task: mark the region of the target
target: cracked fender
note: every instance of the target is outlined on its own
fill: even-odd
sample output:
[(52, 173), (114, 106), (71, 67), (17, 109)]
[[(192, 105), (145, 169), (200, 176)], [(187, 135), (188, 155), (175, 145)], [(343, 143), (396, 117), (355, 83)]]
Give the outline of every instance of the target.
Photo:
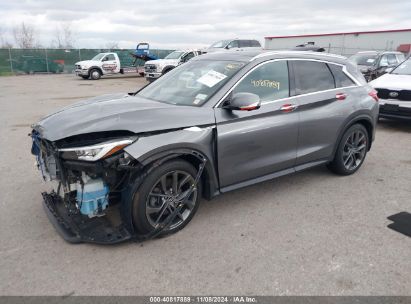
[[(208, 160), (204, 172), (205, 191), (204, 196), (208, 199), (212, 198), (219, 190), (215, 162), (215, 126), (208, 126), (206, 127), (192, 127), (174, 131), (170, 131), (159, 134), (149, 135), (140, 137), (135, 143), (125, 148), (125, 151), (145, 167), (155, 162), (165, 160), (176, 157), (193, 156), (197, 158), (196, 154), (201, 154)], [(196, 168), (198, 166), (194, 164)]]

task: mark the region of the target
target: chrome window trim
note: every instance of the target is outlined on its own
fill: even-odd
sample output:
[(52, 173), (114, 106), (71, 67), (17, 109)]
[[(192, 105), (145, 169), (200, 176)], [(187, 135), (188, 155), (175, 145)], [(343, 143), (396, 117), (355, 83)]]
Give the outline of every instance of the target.
[(265, 64), (278, 61), (313, 61), (320, 62), (328, 64), (333, 64), (338, 66), (342, 66), (343, 73), (347, 75), (354, 83), (355, 85), (319, 91), (307, 93), (274, 100), (270, 101), (265, 101), (260, 104), (262, 105), (280, 100), (284, 100), (293, 98), (298, 97), (310, 95), (341, 89), (351, 88), (353, 87), (362, 86), (347, 70), (345, 65), (337, 63), (324, 60), (317, 59), (291, 58), (276, 58), (278, 59), (273, 59), (265, 61), (255, 66), (251, 69), (238, 80), (223, 96), (212, 108), (218, 108), (225, 99), (237, 86), (241, 81), (257, 68)]

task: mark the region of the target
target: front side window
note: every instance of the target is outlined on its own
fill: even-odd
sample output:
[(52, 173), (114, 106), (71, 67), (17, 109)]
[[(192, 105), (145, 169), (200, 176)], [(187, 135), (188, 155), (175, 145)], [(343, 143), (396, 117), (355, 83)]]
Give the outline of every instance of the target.
[(243, 79), (239, 83), (233, 90), (233, 94), (242, 92), (251, 93), (258, 95), (261, 101), (269, 101), (289, 97), (289, 82), (287, 61), (274, 61), (268, 63), (262, 64), (256, 68)]
[(114, 61), (115, 60), (115, 56), (112, 54), (108, 54), (104, 59), (104, 61)]
[(101, 54), (97, 54), (96, 56), (91, 59), (91, 60), (95, 61), (99, 61), (103, 58), (105, 54), (103, 53), (99, 53)]
[(239, 46), (238, 40), (233, 40), (235, 41), (231, 41), (228, 45), (227, 47), (230, 48), (238, 48)]
[(338, 88), (342, 87), (346, 87), (354, 85), (355, 83), (343, 72), (342, 67), (334, 64), (328, 64), (328, 65), (331, 70), (335, 80), (336, 87)]
[(179, 59), (182, 54), (184, 54), (184, 52), (182, 51), (175, 51), (171, 53), (164, 58), (165, 59)]
[(311, 61), (298, 60), (293, 62), (295, 77), (296, 95), (306, 94), (309, 93), (326, 90), (333, 89), (335, 88), (334, 79), (332, 74), (326, 63), (321, 62)]
[(191, 53), (188, 53), (182, 57), (182, 61), (185, 62), (186, 62), (192, 58), (194, 57), (194, 52), (189, 52)]
[(246, 64), (242, 62), (227, 61), (191, 60), (187, 63), (179, 66), (166, 74), (151, 84), (139, 91), (137, 95), (153, 100), (170, 104), (192, 106), (200, 106), (206, 102), (234, 75)]
[(388, 56), (387, 54), (388, 60), (388, 64), (391, 65), (396, 65), (398, 63), (397, 60), (396, 56), (393, 54), (389, 54)]
[(387, 55), (383, 55), (380, 61), (380, 64), (379, 64), (381, 67), (388, 66), (388, 59)]
[(231, 41), (227, 40), (222, 40), (217, 42), (216, 42), (209, 47), (212, 48), (223, 48), (227, 46), (227, 44)]

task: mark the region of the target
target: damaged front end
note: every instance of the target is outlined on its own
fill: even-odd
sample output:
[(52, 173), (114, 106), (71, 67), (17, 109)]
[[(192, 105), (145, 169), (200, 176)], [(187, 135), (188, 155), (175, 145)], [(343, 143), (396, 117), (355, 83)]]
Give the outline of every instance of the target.
[[(76, 137), (52, 142), (42, 138), (39, 130), (34, 129), (31, 134), (32, 140), (32, 153), (36, 158), (38, 167), (44, 180), (52, 182), (55, 189), (49, 193), (42, 193), (44, 206), (49, 219), (65, 240), (72, 243), (87, 242), (106, 244), (118, 243), (132, 238), (133, 232), (130, 224), (122, 218), (120, 207), (127, 186), (135, 174), (141, 174), (142, 167), (128, 154), (123, 149), (135, 141), (137, 137), (127, 133), (123, 134), (103, 134), (90, 136), (90, 139)], [(97, 140), (93, 138), (101, 138)]]

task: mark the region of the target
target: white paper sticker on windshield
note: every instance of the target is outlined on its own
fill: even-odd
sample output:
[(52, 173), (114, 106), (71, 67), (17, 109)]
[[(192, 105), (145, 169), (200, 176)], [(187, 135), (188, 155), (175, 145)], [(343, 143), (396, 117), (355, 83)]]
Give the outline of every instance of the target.
[(368, 64), (369, 63), (372, 63), (376, 60), (371, 58), (369, 59), (367, 59)]
[(209, 87), (212, 87), (227, 77), (227, 76), (223, 74), (213, 70), (208, 71), (208, 72), (198, 79), (197, 78), (197, 82), (198, 82)]

